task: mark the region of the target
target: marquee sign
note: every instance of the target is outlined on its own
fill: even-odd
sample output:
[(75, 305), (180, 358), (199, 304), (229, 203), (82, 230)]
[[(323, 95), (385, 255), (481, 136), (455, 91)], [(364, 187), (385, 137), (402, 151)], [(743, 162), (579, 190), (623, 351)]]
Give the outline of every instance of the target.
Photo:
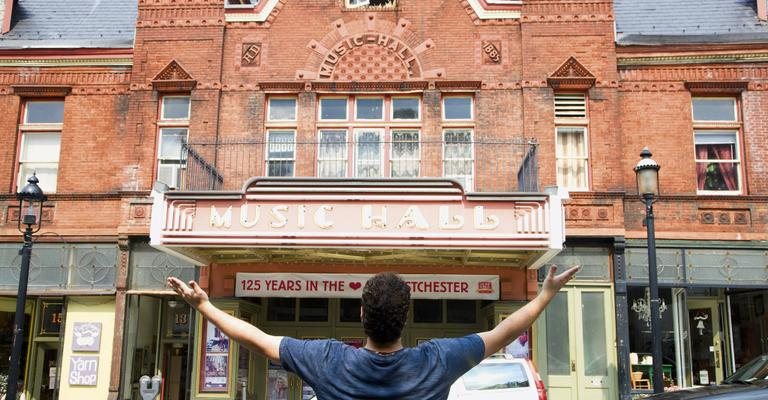
[[(287, 297), (310, 298), (361, 298), (363, 287), (372, 274), (322, 274), (276, 273), (261, 274), (257, 273), (237, 273), (236, 278), (235, 296), (240, 297)], [(411, 290), (411, 299), (455, 299), (478, 300), (499, 300), (499, 277), (492, 275), (440, 275), (418, 274), (403, 274), (401, 276)]]
[(247, 184), (243, 192), (233, 193), (209, 192), (177, 192), (155, 193), (152, 221), (152, 244), (201, 263), (208, 262), (200, 254), (230, 247), (247, 248), (426, 249), (492, 250), (501, 252), (532, 251), (548, 256), (535, 258), (526, 266), (535, 269), (561, 249), (564, 240), (562, 206), (558, 195), (538, 193), (464, 193), (460, 185), (448, 180), (375, 181), (306, 179), (297, 180), (255, 179)]

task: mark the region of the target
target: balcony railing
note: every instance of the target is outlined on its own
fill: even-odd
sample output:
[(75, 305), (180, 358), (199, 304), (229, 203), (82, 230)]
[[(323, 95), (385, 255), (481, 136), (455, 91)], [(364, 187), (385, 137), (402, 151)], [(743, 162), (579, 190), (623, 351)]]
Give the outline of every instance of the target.
[(217, 190), (239, 190), (248, 178), (263, 176), (338, 178), (429, 178), (442, 177), (456, 179), (469, 191), (486, 192), (538, 191), (538, 170), (536, 150), (538, 145), (535, 140), (522, 139), (505, 141), (466, 141), (426, 142), (417, 140), (337, 142), (331, 140), (322, 142), (290, 142), (236, 141), (203, 143), (199, 142), (183, 143), (175, 181), (171, 186), (183, 191)]

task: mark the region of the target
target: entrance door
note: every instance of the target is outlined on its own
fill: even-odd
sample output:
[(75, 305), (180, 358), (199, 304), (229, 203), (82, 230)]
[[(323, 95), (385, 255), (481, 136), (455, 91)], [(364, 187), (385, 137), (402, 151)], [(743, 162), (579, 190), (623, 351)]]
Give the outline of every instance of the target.
[(187, 386), (187, 343), (165, 343), (163, 346), (163, 400), (180, 400), (184, 399), (184, 393)]
[(57, 393), (58, 389), (57, 385), (58, 357), (58, 343), (51, 343), (39, 344), (38, 347), (35, 365), (31, 370), (34, 375), (34, 385), (31, 389), (33, 393), (33, 398), (39, 400), (53, 400), (57, 398)]
[(538, 355), (541, 374), (547, 376), (549, 400), (589, 400), (598, 399), (611, 400), (616, 398), (616, 382), (615, 349), (613, 345), (614, 325), (613, 299), (609, 288), (582, 288), (570, 287), (560, 291), (546, 310), (538, 325), (539, 341), (542, 345)]
[(723, 337), (720, 321), (718, 303), (716, 299), (706, 299), (702, 300), (688, 300), (688, 315), (690, 330), (691, 360), (691, 367), (693, 374), (693, 385), (705, 385), (716, 384), (724, 378), (723, 365), (723, 353), (722, 349)]

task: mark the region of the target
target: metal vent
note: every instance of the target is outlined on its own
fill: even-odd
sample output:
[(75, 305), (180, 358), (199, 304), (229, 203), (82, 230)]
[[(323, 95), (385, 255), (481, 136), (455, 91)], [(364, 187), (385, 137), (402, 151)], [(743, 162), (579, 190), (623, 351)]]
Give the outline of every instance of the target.
[(586, 97), (584, 93), (556, 93), (554, 102), (555, 104), (555, 118), (586, 118)]

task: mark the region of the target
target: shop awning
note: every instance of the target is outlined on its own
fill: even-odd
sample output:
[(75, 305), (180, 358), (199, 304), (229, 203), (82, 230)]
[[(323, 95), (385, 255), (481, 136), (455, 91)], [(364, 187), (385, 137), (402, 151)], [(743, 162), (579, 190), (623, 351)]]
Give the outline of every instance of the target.
[(248, 181), (240, 192), (203, 191), (187, 192), (178, 191), (154, 192), (151, 235), (151, 245), (199, 264), (299, 262), (365, 264), (426, 264), (504, 266), (518, 268), (538, 268), (560, 251), (565, 240), (562, 195), (555, 193), (465, 193), (457, 181), (437, 179), (379, 180), (373, 179), (255, 178)]

